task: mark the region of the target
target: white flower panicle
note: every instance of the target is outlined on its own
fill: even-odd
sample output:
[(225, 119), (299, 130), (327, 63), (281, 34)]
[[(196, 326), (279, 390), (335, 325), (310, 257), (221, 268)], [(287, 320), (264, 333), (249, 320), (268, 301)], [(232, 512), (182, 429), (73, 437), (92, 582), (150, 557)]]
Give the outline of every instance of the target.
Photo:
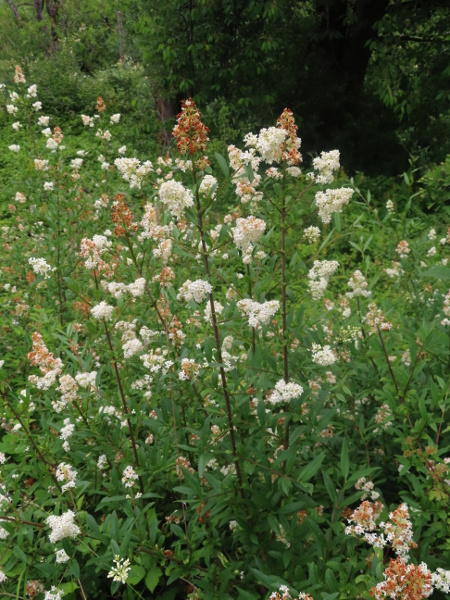
[(44, 279), (48, 279), (53, 268), (48, 264), (44, 258), (38, 258), (30, 257), (28, 260), (29, 264), (31, 265), (34, 272), (39, 275), (43, 275)]
[(49, 538), (50, 543), (55, 543), (68, 537), (74, 538), (80, 534), (81, 532), (80, 528), (74, 523), (75, 515), (73, 511), (69, 510), (60, 516), (51, 516), (46, 519), (46, 524), (50, 527), (51, 531)]
[(154, 171), (153, 165), (149, 160), (142, 163), (136, 158), (124, 158), (116, 158), (114, 162), (116, 167), (121, 174), (123, 179), (130, 184), (130, 189), (136, 188), (141, 189), (142, 182), (147, 174)]
[(182, 285), (178, 293), (177, 298), (180, 301), (184, 300), (185, 301), (195, 300), (196, 303), (201, 303), (212, 293), (213, 289), (210, 283), (206, 281), (198, 279), (194, 281), (188, 280)]
[(246, 145), (254, 148), (258, 151), (262, 158), (267, 164), (271, 164), (274, 162), (281, 162), (283, 158), (284, 144), (288, 133), (283, 129), (275, 127), (261, 129), (259, 135), (249, 133), (243, 138)]
[(319, 261), (315, 260), (313, 267), (308, 274), (309, 282), (309, 286), (313, 299), (318, 299), (322, 298), (327, 287), (329, 279), (339, 267), (339, 263), (336, 261)]
[(274, 389), (270, 395), (266, 397), (267, 402), (274, 406), (276, 406), (284, 402), (289, 402), (294, 399), (300, 397), (303, 392), (303, 388), (298, 384), (291, 382), (287, 383), (283, 380), (279, 380), (276, 384)]
[(324, 192), (318, 191), (315, 197), (315, 203), (318, 209), (318, 214), (323, 223), (326, 224), (330, 223), (332, 214), (337, 213), (341, 213), (343, 209), (343, 206), (348, 204), (354, 192), (351, 188), (339, 188), (337, 189), (328, 189)]
[(96, 320), (104, 319), (106, 321), (111, 321), (113, 316), (114, 308), (113, 306), (109, 305), (104, 301), (92, 307), (91, 313)]
[(333, 150), (329, 152), (321, 152), (320, 157), (316, 157), (313, 161), (313, 167), (319, 173), (313, 177), (315, 182), (321, 184), (331, 184), (334, 179), (333, 173), (340, 168), (340, 154), (338, 150)]
[(317, 364), (321, 366), (330, 366), (336, 362), (336, 356), (335, 354), (329, 345), (322, 346), (318, 344), (313, 344), (311, 352), (312, 352), (312, 361)]
[[(204, 313), (204, 319), (211, 325), (213, 325), (212, 317), (211, 304), (212, 303), (208, 302), (205, 308)], [(218, 301), (214, 301), (214, 310), (216, 317), (222, 313), (224, 309), (224, 306), (220, 303)]]
[(251, 254), (253, 250), (253, 243), (257, 242), (262, 236), (266, 228), (266, 224), (264, 220), (252, 216), (245, 218), (238, 218), (236, 222), (236, 227), (232, 228), (233, 239), (238, 249), (242, 251), (244, 262), (249, 262), (249, 258), (251, 261)]
[(267, 301), (263, 303), (259, 303), (251, 300), (252, 299), (243, 299), (237, 303), (237, 307), (244, 315), (248, 316), (248, 326), (257, 328), (263, 325), (269, 324), (272, 318), (280, 308), (280, 304), (278, 300)]
[(138, 476), (134, 470), (133, 466), (128, 466), (124, 469), (123, 473), (122, 482), (126, 488), (130, 488), (135, 486), (135, 482), (138, 478)]
[(305, 229), (304, 228), (303, 236), (305, 240), (309, 243), (316, 243), (320, 238), (320, 236), (321, 232), (319, 228), (314, 226), (311, 226)]
[(71, 465), (63, 462), (59, 464), (56, 470), (56, 479), (61, 482), (67, 482), (60, 488), (63, 493), (68, 489), (73, 488), (77, 485), (76, 484), (77, 471), (72, 468)]
[(208, 198), (208, 197), (215, 198), (216, 193), (215, 190), (217, 186), (217, 179), (211, 175), (205, 175), (202, 180), (199, 189), (199, 193)]
[(368, 297), (371, 295), (371, 291), (368, 288), (368, 284), (363, 274), (357, 269), (351, 276), (351, 277), (347, 284), (352, 290), (351, 292), (347, 292), (346, 296), (350, 298), (361, 297)]
[(114, 559), (115, 566), (112, 567), (107, 576), (108, 578), (112, 578), (114, 582), (126, 583), (128, 578), (128, 574), (131, 569), (129, 559), (123, 559), (116, 555)]
[(178, 219), (182, 217), (186, 208), (190, 208), (194, 205), (194, 201), (192, 192), (186, 188), (179, 182), (172, 180), (168, 180), (161, 184), (158, 194), (162, 203), (167, 206), (173, 217)]
[(55, 556), (56, 563), (60, 564), (65, 563), (70, 559), (69, 555), (66, 553), (64, 549), (63, 549), (56, 551)]

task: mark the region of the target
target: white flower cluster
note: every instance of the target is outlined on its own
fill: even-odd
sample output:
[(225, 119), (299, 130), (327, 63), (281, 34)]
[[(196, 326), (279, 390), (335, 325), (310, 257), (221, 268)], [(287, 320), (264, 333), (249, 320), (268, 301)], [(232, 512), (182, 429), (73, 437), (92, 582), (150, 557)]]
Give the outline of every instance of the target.
[(314, 159), (313, 164), (314, 169), (318, 171), (318, 175), (314, 177), (315, 182), (321, 184), (331, 184), (334, 179), (333, 173), (339, 169), (340, 165), (340, 154), (338, 150), (333, 150), (329, 152), (321, 152), (321, 156)]
[(401, 264), (399, 262), (393, 261), (392, 262), (392, 268), (385, 268), (384, 270), (388, 276), (392, 279), (397, 278), (404, 274), (404, 270), (401, 268)]
[(162, 350), (158, 347), (156, 350), (152, 350), (148, 353), (140, 356), (140, 359), (143, 363), (146, 368), (149, 368), (151, 373), (157, 373), (161, 371), (161, 375), (165, 375), (170, 367), (174, 364), (174, 363), (166, 358), (167, 350)]
[(341, 213), (344, 205), (348, 204), (354, 192), (351, 188), (340, 188), (336, 189), (328, 189), (324, 192), (320, 191), (316, 193), (315, 199), (315, 203), (318, 209), (318, 214), (323, 223), (330, 223), (332, 214), (337, 213)]
[(336, 357), (333, 351), (329, 345), (322, 346), (318, 344), (312, 344), (312, 361), (317, 364), (321, 366), (330, 366), (336, 362)]
[(268, 402), (274, 406), (284, 402), (289, 402), (294, 399), (298, 398), (303, 392), (303, 388), (298, 384), (291, 382), (287, 383), (283, 380), (281, 380), (276, 383), (274, 391), (266, 398)]
[(80, 243), (80, 256), (86, 259), (84, 264), (87, 269), (92, 270), (96, 269), (100, 270), (104, 270), (106, 264), (101, 256), (111, 248), (112, 242), (104, 235), (99, 235), (97, 234), (93, 236), (92, 240), (88, 238), (83, 238)]
[(236, 227), (232, 228), (233, 239), (238, 249), (242, 251), (243, 257), (243, 262), (247, 263), (251, 261), (251, 256), (253, 249), (253, 243), (257, 242), (262, 236), (266, 228), (266, 222), (253, 216), (250, 216), (246, 218), (238, 218), (236, 222)]
[(44, 258), (38, 258), (30, 257), (28, 260), (29, 264), (31, 265), (34, 272), (39, 275), (44, 275), (44, 278), (47, 279), (49, 278), (49, 273), (54, 269), (48, 264)]
[[(204, 319), (211, 325), (213, 325), (211, 308), (211, 304), (212, 303), (208, 302), (205, 308), (204, 313)], [(218, 301), (214, 301), (214, 310), (216, 317), (222, 313), (224, 309), (224, 306), (220, 303)]]
[(185, 209), (193, 206), (194, 202), (192, 192), (184, 187), (181, 183), (173, 180), (168, 180), (161, 184), (158, 194), (162, 203), (168, 207), (173, 217), (177, 218), (181, 218)]
[(339, 267), (339, 263), (336, 261), (319, 261), (315, 260), (313, 268), (308, 272), (309, 286), (313, 299), (320, 299), (324, 295), (329, 279)]
[(144, 350), (144, 346), (140, 340), (136, 338), (134, 338), (123, 344), (122, 348), (123, 350), (125, 360), (126, 359), (138, 354)]
[(64, 549), (62, 549), (55, 552), (55, 559), (56, 563), (60, 564), (65, 563), (70, 559), (69, 555), (66, 553)]
[(73, 511), (69, 510), (60, 516), (51, 516), (46, 519), (46, 524), (50, 527), (51, 531), (49, 538), (50, 543), (55, 543), (67, 537), (75, 538), (81, 531), (79, 527), (74, 524), (75, 514)]
[(194, 359), (183, 358), (181, 361), (181, 369), (179, 372), (179, 379), (183, 381), (187, 381), (198, 378), (197, 377), (200, 369), (200, 365), (196, 363)]
[(432, 584), (435, 589), (443, 591), (446, 595), (450, 593), (450, 570), (445, 570), (439, 567), (436, 572), (432, 574)]
[(124, 469), (123, 473), (122, 482), (126, 488), (130, 488), (135, 486), (135, 482), (138, 478), (138, 476), (134, 470), (133, 466), (128, 466)]
[(143, 278), (139, 278), (127, 286), (127, 290), (134, 298), (143, 296), (145, 291), (146, 280)]
[(149, 160), (142, 163), (136, 158), (116, 158), (114, 162), (116, 167), (121, 174), (123, 179), (130, 183), (130, 189), (134, 188), (141, 189), (142, 182), (145, 176), (150, 172), (154, 171), (153, 165)]
[[(251, 201), (256, 202), (262, 198), (262, 193), (256, 190), (261, 180), (261, 176), (257, 173), (261, 159), (256, 155), (256, 151), (253, 147), (248, 151), (244, 152), (232, 145), (228, 146), (228, 153), (230, 165), (234, 172), (232, 180), (235, 185), (236, 193), (240, 198), (242, 203), (245, 204)], [(244, 169), (245, 165), (251, 165), (253, 176), (252, 183), (248, 178), (246, 170)]]
[(77, 471), (72, 468), (69, 464), (63, 462), (59, 464), (56, 470), (56, 479), (61, 482), (67, 482), (62, 486), (61, 491), (64, 493), (67, 489), (75, 487), (76, 483)]
[(60, 377), (59, 380), (60, 385), (57, 389), (61, 394), (61, 399), (58, 401), (52, 400), (52, 404), (54, 409), (59, 414), (67, 405), (72, 404), (78, 399), (78, 387), (74, 379), (69, 373)]
[(34, 159), (35, 170), (40, 171), (47, 171), (49, 167), (48, 164), (49, 161), (45, 159)]
[(64, 592), (54, 586), (52, 586), (50, 591), (45, 591), (44, 596), (44, 600), (62, 600), (62, 598), (64, 594)]
[(316, 243), (320, 238), (320, 236), (321, 232), (319, 228), (314, 226), (311, 226), (305, 229), (304, 228), (303, 236), (305, 240), (309, 243)]
[(347, 284), (352, 290), (351, 292), (347, 292), (346, 295), (348, 298), (363, 297), (369, 297), (372, 291), (368, 290), (368, 285), (366, 280), (363, 274), (357, 269), (351, 276), (351, 277)]
[(115, 566), (109, 571), (107, 577), (112, 578), (114, 582), (126, 583), (128, 577), (128, 573), (131, 569), (129, 559), (121, 559), (117, 554), (114, 559)]
[(104, 319), (106, 321), (111, 321), (113, 316), (114, 308), (113, 306), (109, 305), (104, 301), (96, 305), (91, 308), (91, 313), (96, 320)]
[(86, 372), (79, 373), (75, 376), (75, 380), (76, 380), (79, 386), (85, 389), (90, 387), (90, 391), (96, 391), (96, 386), (95, 384), (97, 375), (97, 371), (93, 371), (88, 373)]
[(238, 302), (237, 306), (240, 311), (248, 317), (248, 326), (257, 328), (263, 325), (267, 325), (275, 314), (280, 309), (280, 304), (278, 300), (267, 301), (263, 303), (259, 303), (251, 300), (252, 299), (243, 299)]
[(210, 283), (206, 281), (198, 279), (194, 281), (188, 280), (183, 284), (179, 290), (177, 297), (177, 300), (181, 301), (183, 300), (187, 302), (193, 299), (198, 303), (202, 303), (206, 299), (213, 289)]
[(287, 134), (286, 130), (275, 127), (261, 129), (259, 135), (249, 133), (243, 138), (246, 145), (254, 148), (258, 151), (262, 158), (267, 164), (271, 164), (274, 162), (281, 162), (284, 148), (284, 144)]
[(211, 175), (205, 175), (202, 180), (199, 189), (199, 193), (203, 195), (207, 198), (211, 196), (211, 198), (215, 198), (216, 193), (217, 179)]

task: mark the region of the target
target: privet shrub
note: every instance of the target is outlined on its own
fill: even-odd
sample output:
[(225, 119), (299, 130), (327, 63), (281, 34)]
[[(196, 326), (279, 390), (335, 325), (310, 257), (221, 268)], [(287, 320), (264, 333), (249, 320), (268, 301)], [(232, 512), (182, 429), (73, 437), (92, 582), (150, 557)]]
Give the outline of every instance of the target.
[[(0, 292), (1, 315), (0, 554), (2, 598), (160, 598), (316, 599), (441, 597), (449, 591), (449, 453), (448, 398), (450, 301), (448, 255), (450, 231), (445, 223), (423, 232), (408, 228), (408, 213), (398, 214), (394, 198), (378, 213), (363, 201), (356, 219), (347, 219), (346, 204), (359, 201), (352, 187), (335, 187), (340, 152), (321, 153), (310, 172), (301, 172), (300, 142), (292, 113), (286, 109), (275, 126), (245, 136), (245, 150), (230, 145), (227, 158), (215, 155), (218, 172), (213, 173), (208, 156), (208, 132), (192, 100), (185, 101), (174, 131), (177, 150), (152, 162), (130, 157), (113, 132), (119, 120), (98, 97), (95, 113), (80, 117), (93, 139), (81, 149), (42, 113), (36, 90), (17, 68), (14, 87), (2, 90), (17, 142), (1, 150), (15, 157), (16, 192), (9, 198), (10, 226), (4, 226)], [(352, 269), (344, 273), (337, 250), (345, 241), (354, 251)], [(363, 223), (368, 223), (375, 233), (365, 238)]]

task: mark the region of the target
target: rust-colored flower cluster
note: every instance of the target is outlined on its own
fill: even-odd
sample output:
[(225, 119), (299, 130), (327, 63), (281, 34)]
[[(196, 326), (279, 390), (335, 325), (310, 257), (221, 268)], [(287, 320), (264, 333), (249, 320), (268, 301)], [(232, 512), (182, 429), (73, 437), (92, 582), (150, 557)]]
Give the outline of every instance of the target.
[[(173, 132), (179, 152), (183, 155), (188, 154), (193, 155), (197, 153), (206, 151), (206, 144), (209, 139), (207, 135), (210, 129), (204, 125), (201, 120), (201, 114), (196, 107), (195, 102), (190, 98), (182, 102), (182, 109), (177, 118), (177, 124), (174, 128)], [(204, 156), (196, 161), (197, 168), (204, 168), (210, 161)]]
[(424, 562), (420, 565), (407, 564), (399, 557), (395, 560), (391, 559), (389, 566), (385, 569), (384, 573), (385, 581), (379, 583), (369, 591), (370, 595), (378, 600), (384, 600), (387, 598), (407, 600), (420, 600), (428, 597), (433, 593), (432, 580), (432, 576)]
[(97, 111), (97, 112), (101, 113), (105, 111), (106, 109), (106, 105), (102, 97), (100, 96), (98, 96), (97, 101), (95, 108)]
[(302, 161), (302, 155), (298, 150), (301, 142), (297, 135), (297, 127), (292, 111), (286, 107), (277, 121), (277, 127), (286, 131), (287, 134), (285, 144), (285, 150), (283, 153), (283, 160), (287, 161), (289, 165), (299, 165)]
[(26, 83), (26, 80), (22, 70), (20, 66), (16, 64), (15, 69), (14, 83)]
[(112, 219), (116, 226), (113, 233), (119, 238), (129, 231), (136, 231), (138, 226), (133, 221), (133, 216), (125, 200), (125, 196), (119, 193), (114, 197), (114, 201), (112, 213)]
[(49, 352), (43, 340), (42, 336), (38, 331), (32, 334), (33, 350), (27, 354), (28, 358), (33, 366), (38, 366), (43, 374), (45, 374), (55, 369), (62, 369), (62, 363), (59, 358), (55, 358), (53, 353)]

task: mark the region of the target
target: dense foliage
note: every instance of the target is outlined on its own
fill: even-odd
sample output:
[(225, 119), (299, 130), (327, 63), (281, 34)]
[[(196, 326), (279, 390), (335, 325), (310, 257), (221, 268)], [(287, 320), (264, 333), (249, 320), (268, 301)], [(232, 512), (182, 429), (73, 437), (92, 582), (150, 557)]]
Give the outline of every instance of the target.
[[(0, 344), (2, 348), (0, 378), (2, 429), (0, 436), (0, 583), (4, 597), (57, 599), (92, 598), (160, 598), (316, 599), (445, 597), (450, 587), (449, 455), (450, 431), (447, 418), (450, 361), (449, 218), (442, 203), (447, 181), (431, 170), (421, 183), (421, 196), (413, 194), (413, 172), (405, 176), (405, 186), (388, 186), (374, 201), (365, 180), (347, 181), (336, 150), (323, 152), (304, 168), (293, 114), (286, 108), (274, 126), (246, 135), (239, 148), (230, 144), (227, 157), (210, 152), (209, 132), (192, 100), (185, 101), (174, 130), (175, 150), (151, 161), (139, 145), (126, 144), (127, 120), (99, 96), (77, 119), (85, 133), (72, 136), (42, 109), (40, 89), (16, 67), (15, 85), (2, 89), (6, 124), (13, 136), (1, 150), (9, 219), (2, 232)], [(441, 205), (441, 217), (434, 222), (421, 208)]]

